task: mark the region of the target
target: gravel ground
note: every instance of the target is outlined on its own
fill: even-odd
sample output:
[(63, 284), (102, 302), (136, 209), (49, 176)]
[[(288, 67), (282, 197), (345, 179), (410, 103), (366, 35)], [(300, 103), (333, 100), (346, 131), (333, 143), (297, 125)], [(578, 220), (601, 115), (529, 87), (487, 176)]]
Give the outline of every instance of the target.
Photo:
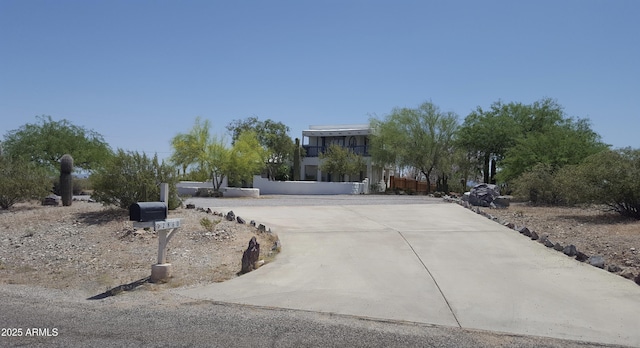
[[(128, 218), (128, 212), (122, 209), (106, 208), (99, 204), (76, 200), (71, 207), (55, 207), (26, 203), (19, 204), (9, 211), (0, 211), (0, 283), (34, 285), (60, 289), (76, 289), (84, 291), (88, 296), (96, 294), (144, 279), (150, 275), (151, 265), (157, 262), (158, 239), (154, 230), (134, 229)], [(261, 233), (253, 226), (227, 221), (221, 217), (192, 209), (178, 209), (170, 212), (169, 217), (179, 217), (183, 219), (182, 226), (168, 244), (167, 262), (172, 263), (174, 277), (166, 284), (152, 284), (141, 282), (143, 286), (153, 289), (223, 281), (235, 277), (241, 266), (242, 255), (251, 237), (256, 236), (261, 246), (261, 259), (270, 262), (277, 252), (271, 249), (277, 238), (276, 233)], [(204, 218), (211, 222), (211, 230), (207, 229), (200, 223)], [(251, 217), (244, 217), (248, 223)]]

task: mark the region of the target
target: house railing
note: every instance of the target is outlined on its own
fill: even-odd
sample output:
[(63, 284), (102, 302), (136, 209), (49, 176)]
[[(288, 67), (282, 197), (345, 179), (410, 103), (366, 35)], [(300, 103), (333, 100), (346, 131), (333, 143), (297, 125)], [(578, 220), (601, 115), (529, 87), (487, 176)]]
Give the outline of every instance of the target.
[[(319, 157), (319, 155), (327, 150), (328, 146), (316, 146), (304, 145), (303, 147), (306, 152), (306, 157)], [(364, 145), (360, 145), (358, 146), (345, 146), (344, 148), (348, 149), (352, 152), (358, 155), (365, 156), (370, 156), (368, 150), (368, 146)]]

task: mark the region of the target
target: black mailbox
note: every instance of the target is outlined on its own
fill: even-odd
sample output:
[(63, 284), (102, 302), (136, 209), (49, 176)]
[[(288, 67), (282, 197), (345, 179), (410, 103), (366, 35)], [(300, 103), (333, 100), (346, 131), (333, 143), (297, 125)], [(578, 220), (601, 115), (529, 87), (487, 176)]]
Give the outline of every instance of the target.
[(166, 219), (168, 214), (168, 210), (167, 205), (163, 202), (140, 202), (134, 203), (129, 207), (130, 221), (144, 222), (164, 220)]

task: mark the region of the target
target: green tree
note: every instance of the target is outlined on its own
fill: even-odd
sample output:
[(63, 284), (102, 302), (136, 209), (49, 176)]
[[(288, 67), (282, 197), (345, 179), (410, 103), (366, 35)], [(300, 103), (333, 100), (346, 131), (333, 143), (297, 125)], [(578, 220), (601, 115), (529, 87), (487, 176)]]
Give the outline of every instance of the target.
[(169, 183), (169, 196), (168, 209), (176, 209), (180, 204), (177, 194), (176, 184), (178, 180), (178, 174), (174, 167), (159, 161), (157, 155), (152, 158), (137, 152), (129, 152), (119, 149), (115, 155), (111, 156), (105, 165), (95, 170), (90, 179), (94, 190), (92, 196), (95, 200), (106, 205), (114, 205), (126, 209), (133, 203), (149, 201), (158, 201), (160, 197), (160, 183)]
[(477, 177), (474, 172), (479, 166), (476, 157), (471, 157), (468, 152), (456, 146), (447, 149), (446, 157), (445, 155), (438, 170), (436, 186), (436, 190), (442, 192), (448, 192), (452, 189), (461, 192), (467, 191), (467, 187), (466, 184), (470, 177)]
[(404, 136), (401, 132), (401, 129), (392, 122), (371, 118), (370, 121), (370, 126), (372, 130), (372, 134), (370, 138), (369, 149), (369, 153), (376, 162), (396, 169), (402, 166), (400, 153), (398, 151), (403, 145)]
[(214, 191), (219, 192), (220, 187), (228, 171), (230, 160), (230, 153), (223, 139), (210, 134), (211, 122), (197, 116), (194, 125), (188, 133), (178, 133), (171, 141), (173, 152), (170, 158), (173, 164), (181, 166), (184, 176), (187, 168), (191, 167), (190, 177), (196, 180), (206, 181), (211, 180), (213, 185)]
[[(178, 134), (171, 139), (171, 144), (174, 150), (170, 158), (171, 162), (181, 167), (183, 171), (183, 175), (186, 175), (186, 171), (189, 166), (194, 165), (202, 167), (203, 161), (203, 153), (212, 142), (210, 134), (211, 124), (209, 120), (203, 120), (199, 117), (197, 117), (194, 125), (190, 131), (186, 134), (182, 133)], [(197, 168), (196, 171), (203, 169), (201, 168)]]
[(354, 181), (353, 178), (357, 176), (367, 166), (362, 156), (354, 153), (348, 149), (335, 144), (331, 144), (324, 153), (320, 153), (319, 158), (321, 159), (320, 170), (330, 174), (341, 182), (345, 181), (345, 176), (349, 176), (350, 181)]
[(607, 149), (607, 145), (601, 142), (598, 134), (591, 130), (589, 122), (583, 119), (576, 120), (564, 118), (542, 127), (537, 131), (530, 131), (525, 133), (517, 139), (516, 144), (507, 150), (502, 169), (499, 176), (502, 181), (509, 182), (517, 178), (522, 174), (541, 163), (548, 165), (552, 173), (566, 165), (577, 164), (589, 156)]
[(597, 134), (591, 130), (588, 120), (567, 118), (562, 107), (554, 99), (546, 98), (528, 105), (517, 103), (504, 104), (500, 102), (493, 103), (488, 111), (479, 107), (467, 116), (457, 135), (457, 146), (467, 151), (470, 158), (476, 157), (481, 159), (484, 181), (495, 183), (496, 178), (504, 182), (510, 182), (539, 163), (551, 164), (553, 170), (567, 164), (577, 163), (582, 159), (605, 148)]
[(33, 163), (20, 158), (12, 158), (0, 155), (0, 208), (4, 209), (8, 209), (17, 203), (29, 199), (40, 199), (47, 195), (51, 189), (51, 182), (45, 170)]
[(516, 120), (521, 114), (526, 112), (523, 105), (513, 103), (504, 105), (500, 102), (493, 103), (489, 110), (484, 110), (480, 107), (470, 113), (465, 119), (456, 136), (456, 146), (467, 152), (467, 157), (471, 159), (479, 159), (482, 166), (481, 168), (484, 178), (484, 182), (488, 183), (495, 182), (496, 169), (499, 163), (505, 156), (507, 149), (513, 146), (520, 132)]
[(207, 175), (212, 182), (214, 191), (219, 192), (222, 184), (226, 176), (228, 175), (231, 164), (231, 152), (223, 140), (217, 136), (213, 136), (209, 141), (204, 150), (200, 155), (198, 161), (198, 171)]
[(214, 191), (218, 192), (225, 178), (229, 179), (230, 183), (238, 184), (249, 181), (254, 174), (259, 174), (260, 170), (264, 167), (266, 152), (260, 145), (256, 133), (249, 131), (240, 133), (233, 146), (229, 148), (223, 139), (210, 134), (211, 123), (207, 120), (203, 121), (198, 117), (194, 126), (189, 133), (176, 135), (172, 141), (174, 152), (171, 157), (173, 163), (179, 163), (185, 168), (192, 166), (192, 176), (204, 180), (212, 180)]
[(290, 130), (285, 124), (268, 119), (261, 122), (257, 117), (250, 117), (243, 120), (235, 120), (228, 124), (226, 128), (232, 135), (232, 143), (234, 144), (239, 139), (240, 135), (250, 130), (255, 133), (259, 143), (265, 151), (265, 166), (269, 179), (276, 180), (287, 180), (290, 174), (290, 167), (293, 161), (293, 157), (295, 146), (291, 138), (288, 134)]
[(260, 174), (265, 165), (265, 158), (268, 152), (261, 147), (256, 133), (252, 131), (245, 131), (239, 135), (229, 152), (230, 156), (229, 166), (227, 172), (230, 183), (244, 186), (244, 183), (252, 181), (253, 175)]
[(415, 109), (404, 108), (396, 109), (382, 121), (373, 120), (371, 124), (374, 130), (371, 140), (371, 149), (372, 159), (378, 163), (389, 165), (413, 167), (418, 170), (426, 177), (428, 186), (430, 189), (432, 174), (443, 168), (443, 161), (448, 155), (453, 145), (454, 135), (458, 126), (456, 113), (450, 112), (441, 112), (437, 106), (430, 102), (426, 102)]
[(60, 158), (65, 154), (71, 154), (74, 159), (74, 165), (81, 170), (91, 170), (101, 165), (112, 153), (110, 148), (99, 133), (73, 124), (67, 120), (54, 121), (50, 116), (38, 116), (38, 123), (28, 123), (16, 130), (9, 131), (5, 136), (3, 146), (5, 154), (14, 158), (21, 158), (27, 161), (33, 162), (46, 168), (51, 174), (58, 171)]

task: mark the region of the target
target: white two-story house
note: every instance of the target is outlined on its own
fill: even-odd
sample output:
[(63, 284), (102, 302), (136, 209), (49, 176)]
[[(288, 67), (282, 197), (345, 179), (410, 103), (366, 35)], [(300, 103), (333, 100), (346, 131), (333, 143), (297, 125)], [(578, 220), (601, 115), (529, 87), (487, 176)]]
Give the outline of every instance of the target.
[(366, 171), (363, 170), (357, 177), (348, 178), (349, 181), (363, 181), (366, 177), (370, 183), (379, 183), (383, 189), (389, 178), (389, 171), (383, 167), (379, 166), (372, 162), (369, 152), (369, 138), (371, 134), (371, 129), (368, 124), (352, 124), (350, 125), (320, 125), (310, 126), (309, 129), (302, 132), (302, 145), (306, 153), (301, 162), (301, 179), (311, 181), (341, 181), (337, 178), (331, 178), (330, 174), (322, 172), (319, 167), (321, 159), (319, 157), (332, 143), (346, 148), (359, 155), (363, 156), (366, 164)]

